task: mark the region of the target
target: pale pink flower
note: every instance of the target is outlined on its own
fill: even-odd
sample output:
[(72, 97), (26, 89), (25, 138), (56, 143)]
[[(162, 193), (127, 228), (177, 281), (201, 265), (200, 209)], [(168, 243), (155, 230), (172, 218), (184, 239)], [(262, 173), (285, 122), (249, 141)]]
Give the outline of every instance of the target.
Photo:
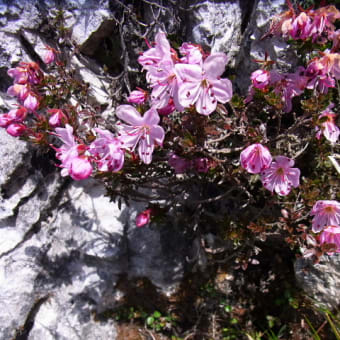
[(338, 139), (340, 134), (340, 130), (338, 126), (335, 123), (337, 115), (331, 111), (330, 110), (326, 110), (319, 116), (318, 120), (320, 123), (320, 127), (316, 127), (317, 132), (316, 134), (316, 138), (319, 139), (321, 138), (321, 133), (323, 134), (326, 139), (332, 143), (336, 143)]
[(143, 116), (133, 107), (129, 105), (122, 105), (117, 107), (116, 112), (117, 117), (129, 125), (117, 123), (117, 127), (119, 134), (118, 138), (122, 143), (122, 148), (130, 148), (134, 150), (138, 143), (138, 152), (141, 159), (145, 164), (150, 164), (152, 160), (152, 153), (153, 153), (155, 144), (162, 145), (164, 139), (165, 133), (162, 127), (158, 125), (160, 118), (155, 108), (153, 107), (146, 111)]
[(270, 83), (270, 72), (265, 70), (260, 69), (255, 71), (251, 74), (251, 80), (254, 87), (261, 90), (267, 87)]
[(176, 174), (180, 174), (184, 173), (191, 168), (191, 161), (189, 160), (187, 160), (173, 153), (172, 152), (169, 156), (168, 162), (170, 166), (174, 168)]
[(9, 117), (8, 113), (4, 113), (6, 114), (0, 114), (0, 127), (6, 128), (12, 121), (13, 120)]
[(59, 148), (55, 148), (56, 152), (56, 157), (62, 162), (60, 166), (62, 168), (61, 175), (64, 176), (70, 175), (74, 180), (80, 180), (88, 178), (92, 172), (92, 166), (88, 157), (84, 155), (87, 148), (84, 144), (77, 144), (73, 135), (73, 128), (69, 125), (67, 123), (65, 128), (56, 128), (56, 134), (61, 140), (64, 144)]
[(136, 220), (136, 226), (138, 227), (142, 227), (150, 222), (151, 218), (152, 209), (148, 209), (144, 211), (137, 215)]
[(195, 64), (176, 64), (175, 67), (177, 73), (183, 82), (179, 86), (178, 94), (179, 92), (179, 103), (184, 107), (188, 107), (195, 104), (197, 112), (204, 115), (210, 115), (216, 108), (217, 102), (224, 103), (228, 102), (232, 96), (232, 85), (229, 79), (223, 78), (225, 79), (220, 78), (224, 71), (227, 60), (227, 56), (223, 53), (214, 53), (206, 58), (202, 66)]
[(121, 170), (123, 166), (124, 162), (124, 152), (121, 148), (122, 144), (110, 131), (97, 128), (95, 130), (97, 133), (97, 137), (95, 141), (91, 145), (89, 151), (95, 156), (99, 171), (112, 172), (117, 172)]
[(27, 128), (24, 124), (18, 123), (12, 123), (6, 128), (7, 133), (14, 137), (18, 137), (23, 135), (27, 129)]
[(175, 65), (172, 60), (166, 60), (160, 62), (156, 68), (150, 68), (147, 73), (147, 80), (152, 88), (151, 98), (152, 104), (156, 109), (161, 109), (167, 106), (170, 100), (172, 99), (175, 106), (178, 111), (182, 111), (184, 109), (179, 100), (179, 86), (181, 81), (178, 76), (175, 67)]
[(299, 185), (300, 170), (297, 168), (292, 168), (294, 165), (294, 161), (288, 157), (282, 156), (276, 156), (272, 162), (269, 168), (264, 170), (261, 174), (261, 179), (263, 184), (265, 188), (272, 192), (276, 192), (279, 196), (284, 196), (288, 195), (293, 187), (298, 187)]
[(249, 146), (241, 152), (240, 157), (240, 162), (242, 167), (250, 173), (255, 174), (259, 173), (269, 167), (272, 161), (272, 157), (268, 148), (258, 143)]
[(310, 214), (310, 215), (314, 216), (312, 223), (312, 230), (316, 233), (321, 231), (326, 226), (333, 226), (340, 227), (340, 203), (334, 200), (318, 200), (314, 205)]
[(61, 109), (50, 109), (46, 111), (52, 116), (49, 119), (49, 123), (51, 127), (58, 127), (67, 123), (68, 121), (68, 119)]
[(148, 97), (148, 93), (145, 91), (139, 88), (137, 88), (137, 90), (132, 91), (129, 96), (128, 98), (127, 96), (127, 100), (129, 103), (140, 104), (144, 104), (146, 101)]
[(157, 67), (160, 62), (167, 60), (171, 60), (171, 48), (169, 43), (164, 32), (158, 32), (155, 37), (155, 46), (150, 48), (146, 51), (142, 53), (138, 59), (138, 62), (144, 67), (142, 68), (148, 70), (151, 68)]
[[(337, 248), (335, 252), (338, 253), (340, 253), (340, 227), (332, 226), (327, 226), (322, 232), (320, 236), (320, 244), (325, 244), (323, 243), (330, 244), (335, 244)], [(331, 254), (334, 252), (330, 252), (327, 254)]]

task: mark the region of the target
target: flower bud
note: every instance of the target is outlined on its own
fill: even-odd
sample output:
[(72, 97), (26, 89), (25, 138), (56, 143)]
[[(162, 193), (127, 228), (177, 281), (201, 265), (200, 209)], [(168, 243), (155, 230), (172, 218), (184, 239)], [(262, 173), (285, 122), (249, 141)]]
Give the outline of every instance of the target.
[(152, 209), (148, 209), (138, 214), (138, 216), (136, 218), (136, 226), (138, 227), (142, 227), (150, 222)]
[(9, 125), (6, 130), (8, 134), (9, 134), (14, 137), (18, 137), (22, 135), (26, 130), (26, 126), (23, 124), (17, 123), (13, 123)]

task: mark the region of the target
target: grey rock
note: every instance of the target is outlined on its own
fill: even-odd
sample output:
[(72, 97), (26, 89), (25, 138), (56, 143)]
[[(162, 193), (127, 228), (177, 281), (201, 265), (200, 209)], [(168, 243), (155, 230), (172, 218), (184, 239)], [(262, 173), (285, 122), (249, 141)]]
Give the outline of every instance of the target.
[(340, 254), (333, 254), (332, 256), (324, 255), (318, 264), (313, 264), (311, 260), (302, 258), (297, 259), (295, 263), (295, 273), (298, 283), (306, 294), (318, 302), (330, 309), (339, 307), (340, 299), (339, 293), (340, 289)]
[(241, 28), (242, 14), (240, 5), (240, 1), (226, 2), (216, 2), (204, 1), (192, 10), (188, 30), (188, 39), (205, 47), (211, 49), (212, 52), (225, 52), (228, 56), (230, 61), (229, 66), (232, 67), (235, 65), (235, 56), (239, 53), (242, 36)]

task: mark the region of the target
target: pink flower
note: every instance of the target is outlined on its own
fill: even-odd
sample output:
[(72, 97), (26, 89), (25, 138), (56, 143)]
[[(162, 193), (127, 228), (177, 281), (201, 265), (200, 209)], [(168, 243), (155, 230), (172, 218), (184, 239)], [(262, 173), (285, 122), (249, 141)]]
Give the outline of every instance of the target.
[(147, 79), (153, 89), (151, 95), (152, 106), (158, 109), (161, 109), (167, 106), (170, 100), (172, 100), (175, 106), (178, 111), (183, 111), (183, 107), (179, 101), (179, 88), (180, 80), (176, 72), (175, 66), (172, 60), (166, 60), (160, 62), (157, 68), (149, 68), (147, 75)]
[[(320, 236), (320, 244), (325, 244), (323, 243), (331, 244), (335, 244), (337, 248), (335, 252), (340, 253), (340, 227), (332, 226), (327, 226), (323, 231)], [(327, 254), (331, 254), (334, 252), (331, 252)]]
[(196, 158), (193, 162), (194, 166), (197, 171), (198, 172), (207, 173), (209, 170), (209, 162), (208, 158)]
[(251, 74), (251, 80), (254, 87), (261, 90), (265, 88), (269, 85), (270, 81), (270, 72), (260, 69), (255, 71)]
[(223, 53), (214, 53), (206, 58), (202, 66), (195, 64), (176, 64), (175, 67), (177, 73), (183, 82), (179, 85), (178, 94), (179, 103), (184, 107), (188, 107), (195, 104), (197, 112), (204, 115), (210, 115), (216, 108), (217, 102), (226, 103), (232, 98), (232, 85), (229, 79), (224, 79), (220, 78), (224, 71), (227, 60), (227, 56)]
[(292, 22), (291, 27), (290, 34), (294, 40), (300, 39), (304, 40), (307, 39), (310, 35), (312, 19), (304, 12), (301, 12)]
[(240, 162), (243, 168), (250, 173), (255, 174), (259, 173), (269, 167), (272, 161), (272, 157), (267, 147), (264, 146), (258, 143), (249, 146), (241, 152), (240, 157)]
[(136, 226), (138, 227), (142, 227), (150, 222), (151, 218), (151, 214), (152, 210), (151, 209), (147, 209), (139, 214), (138, 215), (136, 218)]
[(49, 47), (46, 47), (47, 50), (46, 51), (44, 55), (43, 56), (43, 60), (45, 64), (49, 64), (54, 62), (56, 58), (55, 50)]
[(160, 115), (165, 116), (169, 115), (170, 114), (175, 111), (176, 107), (175, 108), (174, 102), (172, 98), (170, 98), (168, 105), (157, 110)]
[(338, 139), (340, 134), (340, 130), (338, 126), (335, 123), (337, 115), (331, 111), (330, 110), (326, 110), (319, 116), (318, 120), (320, 125), (320, 127), (316, 126), (317, 133), (315, 138), (320, 139), (322, 133), (326, 139), (332, 143), (336, 143)]
[(46, 111), (50, 114), (52, 114), (50, 118), (49, 117), (49, 122), (50, 126), (54, 128), (66, 124), (68, 121), (68, 119), (66, 115), (59, 109), (50, 109)]
[(314, 205), (310, 214), (310, 215), (314, 216), (312, 223), (312, 230), (316, 233), (321, 231), (326, 226), (333, 226), (340, 227), (340, 203), (334, 200), (318, 200)]
[(2, 114), (0, 117), (0, 127), (8, 127), (10, 124), (15, 123), (21, 123), (26, 119), (27, 115), (27, 110), (26, 108), (21, 106), (17, 109), (10, 110), (7, 114)]
[(23, 135), (27, 129), (27, 128), (24, 124), (18, 123), (12, 123), (6, 128), (7, 133), (14, 137), (18, 137)]
[(142, 53), (138, 59), (138, 62), (144, 67), (142, 68), (148, 70), (151, 68), (158, 67), (158, 64), (162, 61), (171, 60), (171, 48), (169, 43), (164, 32), (158, 32), (155, 37), (155, 46), (150, 48), (145, 52)]
[(129, 124), (129, 125), (117, 123), (117, 128), (119, 132), (119, 136), (118, 138), (122, 143), (122, 147), (134, 150), (138, 143), (138, 152), (141, 159), (145, 164), (150, 164), (152, 160), (152, 155), (155, 143), (162, 145), (165, 133), (162, 127), (158, 125), (160, 119), (156, 109), (152, 107), (141, 116), (139, 112), (133, 107), (129, 105), (122, 105), (117, 107), (116, 114), (118, 118)]
[(265, 188), (272, 192), (275, 191), (278, 195), (283, 196), (288, 195), (293, 187), (298, 187), (299, 185), (300, 169), (291, 167), (295, 164), (293, 160), (287, 157), (283, 156), (277, 156), (268, 169), (265, 169), (261, 174), (261, 179), (263, 184)]
[(203, 61), (203, 55), (200, 47), (201, 46), (190, 43), (185, 43), (187, 42), (183, 43), (179, 49), (180, 52), (184, 57), (180, 59), (182, 63), (191, 64), (196, 64), (201, 65)]
[(123, 166), (124, 162), (124, 152), (121, 148), (121, 143), (110, 131), (104, 130), (98, 128), (94, 130), (98, 133), (98, 135), (95, 141), (91, 145), (89, 151), (97, 158), (98, 170), (107, 172), (109, 171), (113, 172), (117, 172), (121, 170)]
[(20, 101), (22, 101), (27, 97), (29, 89), (27, 84), (24, 85), (15, 83), (14, 85), (9, 87), (7, 91), (7, 93), (8, 95), (17, 97)]
[(14, 78), (14, 82), (20, 84), (26, 84), (27, 82), (31, 84), (39, 84), (43, 77), (43, 74), (38, 64), (34, 62), (27, 63), (25, 62), (21, 62), (18, 67), (14, 68), (8, 70), (7, 74), (13, 78)]
[(145, 91), (139, 88), (136, 88), (139, 90), (136, 90), (132, 91), (127, 99), (127, 100), (129, 103), (140, 104), (144, 104), (146, 101), (148, 97), (148, 93)]
[(29, 92), (23, 103), (24, 107), (25, 107), (31, 111), (35, 111), (39, 106), (39, 102), (37, 96), (33, 92)]
[(84, 155), (87, 148), (84, 144), (77, 144), (73, 135), (73, 128), (69, 125), (67, 123), (65, 128), (56, 128), (56, 135), (61, 139), (64, 144), (59, 148), (55, 148), (56, 152), (57, 150), (56, 157), (63, 163), (59, 166), (62, 168), (61, 175), (64, 176), (70, 175), (74, 180), (80, 180), (88, 178), (91, 174), (93, 169), (88, 157)]
[(171, 153), (168, 160), (169, 165), (174, 168), (176, 174), (181, 174), (186, 172), (191, 166), (191, 161), (185, 159), (176, 155), (177, 154)]

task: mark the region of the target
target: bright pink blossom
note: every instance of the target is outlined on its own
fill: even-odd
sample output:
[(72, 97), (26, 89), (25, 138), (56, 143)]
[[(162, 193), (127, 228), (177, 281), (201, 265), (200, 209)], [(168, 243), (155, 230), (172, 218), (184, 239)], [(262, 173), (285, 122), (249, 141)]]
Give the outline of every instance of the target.
[(124, 162), (124, 152), (121, 148), (122, 144), (110, 131), (97, 128), (95, 130), (97, 133), (97, 137), (95, 141), (91, 145), (89, 151), (95, 156), (99, 171), (112, 172), (117, 172), (121, 170), (123, 166)]
[[(337, 249), (336, 249), (335, 253), (340, 253), (340, 227), (332, 226), (327, 226), (322, 232), (320, 236), (320, 244), (325, 244), (323, 243), (330, 244), (335, 244)], [(330, 254), (334, 253), (332, 252), (328, 253)]]
[(270, 72), (265, 70), (260, 69), (255, 71), (251, 74), (251, 80), (254, 87), (261, 90), (265, 88), (269, 85), (270, 81)]
[(336, 143), (338, 139), (340, 134), (340, 130), (338, 126), (335, 123), (337, 115), (331, 111), (330, 110), (326, 110), (320, 115), (318, 119), (320, 123), (320, 127), (316, 127), (317, 131), (316, 138), (319, 139), (321, 138), (321, 133), (323, 134), (326, 139), (332, 143)]
[(6, 128), (7, 133), (14, 137), (18, 137), (23, 135), (27, 129), (27, 128), (24, 124), (18, 123), (12, 123)]
[(117, 128), (119, 132), (119, 136), (118, 138), (122, 143), (122, 148), (130, 148), (134, 150), (138, 143), (138, 152), (141, 159), (145, 164), (150, 164), (152, 160), (152, 153), (153, 153), (155, 144), (162, 145), (164, 139), (165, 133), (162, 127), (158, 125), (160, 118), (155, 108), (153, 107), (146, 111), (143, 116), (133, 107), (129, 105), (122, 105), (117, 107), (116, 112), (117, 117), (129, 125), (118, 123)]
[(311, 18), (304, 12), (302, 12), (292, 21), (291, 26), (290, 34), (292, 38), (296, 40), (300, 39), (304, 40), (308, 38), (310, 35), (311, 28), (312, 22)]
[(148, 209), (144, 211), (137, 215), (136, 220), (136, 226), (138, 227), (142, 227), (150, 222), (151, 218), (152, 209)]
[(129, 103), (140, 104), (144, 104), (146, 101), (148, 97), (148, 93), (145, 91), (139, 88), (137, 88), (137, 90), (132, 91), (127, 99), (127, 100)]
[(179, 85), (178, 94), (179, 92), (179, 103), (184, 107), (188, 107), (191, 105), (195, 105), (197, 112), (204, 115), (210, 115), (216, 108), (217, 102), (224, 103), (228, 102), (232, 96), (232, 85), (229, 79), (225, 78), (220, 78), (224, 71), (227, 60), (227, 56), (223, 53), (214, 53), (207, 57), (204, 61), (202, 66), (195, 64), (176, 64), (175, 68), (182, 81)]
[(240, 156), (240, 160), (242, 167), (250, 173), (255, 174), (259, 173), (269, 167), (272, 161), (272, 157), (268, 148), (258, 143), (249, 146), (241, 152)]
[(300, 170), (297, 168), (292, 168), (294, 165), (294, 161), (288, 157), (282, 156), (276, 156), (274, 160), (271, 164), (269, 168), (264, 170), (261, 174), (261, 179), (263, 184), (265, 188), (272, 192), (276, 192), (279, 196), (284, 196), (288, 195), (293, 187), (298, 187), (299, 185)]
[(314, 205), (310, 214), (310, 215), (314, 216), (312, 223), (312, 228), (313, 232), (317, 233), (324, 229), (325, 226), (333, 226), (340, 227), (340, 203), (334, 200), (318, 200)]
[(70, 175), (74, 180), (80, 180), (88, 178), (91, 174), (93, 169), (89, 159), (85, 154), (87, 147), (83, 144), (77, 144), (73, 135), (73, 128), (69, 125), (67, 123), (65, 128), (56, 128), (56, 134), (61, 140), (64, 144), (59, 148), (55, 148), (56, 152), (57, 150), (56, 156), (61, 162), (60, 168), (62, 168), (61, 175), (64, 176)]
[(67, 123), (68, 121), (68, 119), (61, 109), (50, 109), (46, 111), (52, 116), (49, 119), (49, 123), (51, 127), (58, 127)]

